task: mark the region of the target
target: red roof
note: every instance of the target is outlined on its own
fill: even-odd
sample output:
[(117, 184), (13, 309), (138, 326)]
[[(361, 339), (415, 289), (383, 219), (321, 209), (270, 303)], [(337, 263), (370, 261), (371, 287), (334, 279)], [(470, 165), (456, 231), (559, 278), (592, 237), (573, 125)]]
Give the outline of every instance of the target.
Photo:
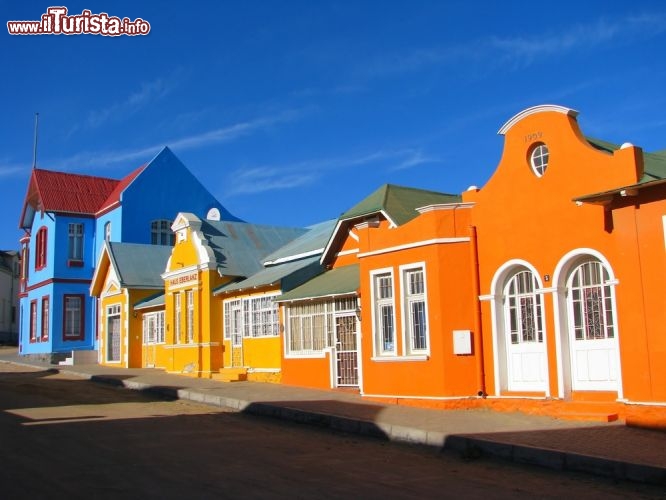
[(41, 203), (40, 208), (45, 211), (54, 212), (63, 212), (94, 215), (118, 184), (118, 180), (93, 176), (34, 169), (34, 179)]
[(144, 164), (120, 180), (112, 191), (107, 198), (97, 210), (97, 215), (101, 214), (98, 212), (106, 212), (120, 204), (120, 197), (122, 193), (129, 185), (145, 168), (147, 164)]
[(32, 214), (37, 211), (60, 212), (77, 214), (94, 215), (120, 182), (114, 179), (39, 169), (33, 169), (21, 216), (20, 227), (28, 227), (32, 219)]

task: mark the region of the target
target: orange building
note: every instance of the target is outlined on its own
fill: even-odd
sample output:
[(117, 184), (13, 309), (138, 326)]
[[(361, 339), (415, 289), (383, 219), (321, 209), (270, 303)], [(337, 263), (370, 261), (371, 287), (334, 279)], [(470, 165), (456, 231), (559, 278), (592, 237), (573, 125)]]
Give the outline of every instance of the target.
[(284, 337), (283, 382), (318, 387), (358, 387), (363, 395), (381, 399), (412, 398), (444, 398), (476, 395), (479, 372), (473, 335), (474, 319), (473, 257), (470, 242), (470, 206), (461, 203), (458, 196), (390, 185), (384, 185), (341, 216), (324, 250), (321, 261), (330, 270), (277, 299), (284, 305)]
[(628, 143), (618, 146), (583, 136), (576, 120), (577, 112), (558, 106), (547, 105), (530, 108), (511, 118), (498, 132), (504, 136), (504, 152), (495, 173), (482, 189), (471, 189), (463, 194), (464, 201), (473, 204), (472, 221), (477, 231), (485, 377), (483, 390), (492, 398), (516, 397), (555, 398), (567, 400), (617, 400), (631, 403), (666, 402), (666, 364), (662, 362), (666, 349), (666, 256), (665, 252), (666, 196), (666, 153), (647, 153)]

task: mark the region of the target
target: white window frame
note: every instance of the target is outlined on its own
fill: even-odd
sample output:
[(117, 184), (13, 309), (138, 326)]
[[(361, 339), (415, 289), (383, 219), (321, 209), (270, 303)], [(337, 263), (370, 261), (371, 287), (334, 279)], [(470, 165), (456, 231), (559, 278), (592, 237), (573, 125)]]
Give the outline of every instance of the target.
[(530, 151), (530, 165), (534, 174), (538, 177), (542, 177), (545, 173), (549, 165), (550, 153), (548, 146), (544, 143), (540, 142), (533, 145)]
[(175, 338), (174, 340), (174, 344), (180, 344), (181, 342), (181, 292), (174, 292), (174, 323), (175, 321), (174, 330), (174, 334)]
[[(396, 324), (395, 285), (395, 280), (393, 267), (374, 270), (370, 272), (371, 288), (372, 324), (373, 340), (373, 355), (384, 357), (396, 357), (398, 354), (397, 344), (398, 336)], [(383, 335), (383, 322), (380, 313), (382, 308), (389, 305), (391, 306), (391, 316), (393, 331), (393, 349), (389, 350), (384, 348)], [(380, 298), (377, 293), (378, 279), (388, 277), (391, 279), (391, 297), (387, 298)]]
[[(399, 266), (401, 298), (401, 317), (402, 339), (402, 351), (404, 356), (409, 356), (430, 355), (430, 327), (428, 304), (427, 280), (426, 267), (425, 262), (419, 262)], [(414, 326), (411, 315), (411, 305), (417, 302), (423, 302), (425, 321), (425, 348), (419, 348), (414, 346)], [(423, 292), (414, 294), (410, 293), (408, 275), (413, 272), (421, 272), (423, 281)]]
[(274, 300), (278, 293), (267, 294), (229, 299), (223, 300), (223, 313), (224, 339), (231, 339), (231, 313), (236, 310), (240, 310), (240, 316), (239, 333), (245, 338), (273, 338), (279, 336), (280, 332), (279, 315), (279, 306)]
[[(284, 350), (286, 358), (301, 358), (324, 357), (326, 350), (332, 348), (335, 342), (335, 297), (325, 300), (301, 302), (285, 305), (284, 311), (285, 323), (285, 341)], [(298, 325), (298, 331), (294, 328)]]
[[(157, 311), (143, 314), (143, 343), (151, 345), (156, 344), (165, 344), (165, 329), (164, 325), (165, 315), (165, 311)], [(151, 341), (149, 337), (149, 331), (148, 327), (150, 320), (154, 320), (155, 328), (154, 337)]]
[(187, 308), (186, 312), (187, 330), (187, 343), (194, 343), (194, 294), (193, 290), (186, 290), (186, 304)]

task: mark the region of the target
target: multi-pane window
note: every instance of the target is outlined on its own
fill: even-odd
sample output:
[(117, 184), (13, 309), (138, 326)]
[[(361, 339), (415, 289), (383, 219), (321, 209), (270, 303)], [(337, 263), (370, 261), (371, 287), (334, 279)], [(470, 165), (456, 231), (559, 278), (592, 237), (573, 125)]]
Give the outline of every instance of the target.
[(68, 259), (74, 261), (83, 261), (83, 223), (70, 223), (68, 226)]
[(164, 322), (164, 311), (160, 311), (158, 312), (143, 314), (143, 343), (148, 344), (165, 343)]
[(105, 223), (104, 228), (104, 238), (107, 242), (111, 240), (111, 222), (109, 221)]
[(575, 340), (588, 340), (609, 339), (614, 337), (614, 314), (612, 302), (612, 288), (608, 272), (600, 261), (588, 261), (575, 268), (570, 278), (570, 298), (573, 315), (573, 323)]
[(63, 310), (64, 322), (63, 336), (64, 340), (75, 340), (83, 338), (84, 311), (83, 296), (81, 295), (65, 295), (64, 298)]
[(151, 244), (156, 245), (173, 246), (175, 242), (175, 235), (171, 229), (172, 221), (168, 220), (156, 220), (151, 222)]
[(49, 336), (49, 297), (43, 297), (41, 304), (41, 318), (42, 322), (41, 327), (42, 325), (41, 336), (42, 340), (48, 340)]
[(403, 271), (403, 299), (404, 307), (403, 312), (406, 324), (407, 344), (407, 354), (416, 354), (426, 352), (428, 348), (428, 336), (424, 269), (420, 266), (419, 268), (407, 269)]
[(505, 312), (507, 328), (511, 344), (520, 344), (532, 342), (543, 342), (542, 298), (536, 291), (538, 284), (536, 278), (531, 271), (525, 270), (512, 275), (505, 288)]
[(187, 330), (187, 343), (192, 343), (194, 340), (194, 300), (193, 295), (194, 295), (192, 290), (187, 290), (186, 292), (187, 312), (186, 310)]
[(174, 300), (175, 304), (174, 309), (174, 343), (178, 345), (181, 341), (181, 294), (177, 292), (178, 293), (174, 293)]
[(393, 278), (391, 273), (382, 273), (374, 275), (373, 280), (374, 281), (375, 323), (375, 342), (378, 354), (396, 355), (395, 322), (393, 290)]
[[(349, 306), (342, 298), (331, 301), (321, 302), (312, 302), (286, 306), (285, 316), (287, 342), (286, 342), (288, 354), (295, 355), (304, 355), (321, 354), (324, 349), (334, 346), (335, 314), (346, 311)], [(354, 311), (353, 307), (346, 312)]]
[(41, 269), (45, 267), (47, 263), (47, 227), (41, 227), (38, 231), (36, 236), (35, 243), (35, 269), (37, 270)]
[(34, 300), (30, 302), (30, 341), (33, 342), (37, 340), (37, 302), (38, 301)]
[(544, 143), (539, 143), (532, 151), (530, 157), (530, 161), (532, 169), (536, 176), (540, 177), (543, 176), (548, 166), (549, 156), (549, 152), (547, 147)]
[(256, 337), (279, 336), (279, 330), (278, 306), (274, 299), (275, 295), (265, 295), (263, 296), (229, 300), (224, 302), (224, 326), (225, 338), (230, 339), (236, 334), (241, 334), (246, 337)]

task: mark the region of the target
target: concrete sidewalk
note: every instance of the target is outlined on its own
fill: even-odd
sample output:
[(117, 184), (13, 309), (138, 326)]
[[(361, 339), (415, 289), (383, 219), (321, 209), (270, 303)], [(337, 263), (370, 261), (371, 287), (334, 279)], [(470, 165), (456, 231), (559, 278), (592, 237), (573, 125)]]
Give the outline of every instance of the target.
[(16, 349), (1, 348), (0, 361), (46, 369), (53, 369), (94, 381), (146, 392), (167, 398), (188, 400), (253, 414), (295, 421), (389, 440), (426, 445), (460, 452), (469, 459), (484, 455), (516, 462), (534, 464), (558, 470), (579, 471), (620, 479), (660, 484), (666, 484), (666, 432), (628, 427), (620, 423), (605, 423), (575, 422), (514, 412), (506, 413), (487, 410), (433, 410), (364, 401), (357, 393), (334, 390), (324, 391), (275, 384), (248, 382), (227, 383), (169, 374), (155, 369), (118, 369), (94, 365), (60, 366), (23, 360), (16, 353)]

